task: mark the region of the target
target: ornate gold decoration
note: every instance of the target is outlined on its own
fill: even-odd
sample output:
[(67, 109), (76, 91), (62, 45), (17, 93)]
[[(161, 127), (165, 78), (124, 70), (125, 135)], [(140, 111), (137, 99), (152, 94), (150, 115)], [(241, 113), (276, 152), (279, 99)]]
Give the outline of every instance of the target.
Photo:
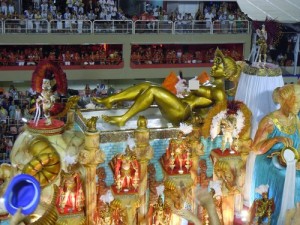
[(92, 132), (97, 132), (96, 125), (97, 125), (97, 121), (99, 117), (95, 116), (92, 116), (92, 117), (88, 119), (84, 118), (80, 110), (77, 110), (76, 112), (79, 117), (85, 124), (87, 130), (85, 131)]
[(57, 177), (59, 173), (61, 168), (60, 157), (56, 150), (46, 138), (41, 136), (37, 136), (30, 142), (28, 148), (33, 157), (24, 167), (22, 172), (34, 176), (40, 183), (41, 187), (44, 187), (48, 185)]
[(90, 117), (92, 118), (86, 120), (87, 131), (92, 132), (97, 132), (97, 131), (96, 127), (97, 121), (99, 117), (95, 116)]
[(296, 131), (297, 127), (296, 117), (294, 117), (292, 123), (291, 121), (290, 125), (284, 124), (281, 123), (278, 118), (276, 118), (272, 116), (271, 115), (271, 120), (272, 118), (273, 122), (278, 129), (282, 132), (286, 134), (292, 135), (290, 134), (292, 134)]
[(282, 71), (280, 67), (276, 68), (268, 68), (266, 67), (262, 68), (254, 67), (247, 65), (246, 65), (243, 70), (243, 74), (244, 73), (248, 75), (261, 76), (269, 77), (282, 76)]
[(163, 202), (162, 196), (159, 196), (157, 200), (157, 203), (153, 205), (154, 212), (153, 213), (152, 220), (152, 224), (167, 225), (170, 223), (171, 215), (171, 211), (169, 207)]
[[(203, 126), (202, 131), (203, 136), (207, 138), (208, 137), (210, 136), (210, 131), (212, 122), (214, 117), (220, 112), (227, 109), (227, 103), (225, 102), (221, 102), (212, 107), (205, 118)], [(245, 104), (241, 102), (239, 105), (239, 109), (241, 110), (245, 118), (244, 122), (244, 126), (238, 135), (239, 135), (239, 138), (244, 139), (249, 139), (249, 137), (250, 133), (249, 133), (251, 126), (251, 120), (252, 114), (251, 112)]]
[(55, 204), (58, 194), (58, 189), (57, 185), (53, 185), (54, 191), (53, 197), (49, 207), (48, 208), (44, 214), (36, 221), (29, 224), (36, 225), (55, 225), (58, 219), (58, 215)]
[(256, 224), (260, 225), (266, 223), (262, 221), (267, 218), (268, 219), (267, 224), (270, 224), (271, 222), (271, 217), (274, 211), (275, 207), (274, 199), (272, 198), (269, 199), (268, 196), (268, 192), (264, 192), (266, 193), (262, 193), (262, 199), (256, 199), (253, 203), (250, 210), (250, 219), (249, 224), (253, 224), (252, 223), (257, 217), (257, 221)]
[(76, 108), (77, 105), (79, 100), (80, 100), (80, 96), (70, 96), (68, 99), (68, 100), (65, 106), (63, 111), (56, 115), (52, 116), (52, 118), (57, 118), (64, 117), (70, 109), (75, 108)]
[(56, 128), (46, 129), (42, 129), (38, 127), (37, 128), (37, 129), (31, 126), (25, 125), (27, 130), (31, 132), (36, 134), (47, 135), (54, 135), (63, 133), (65, 129), (65, 126), (63, 126)]
[(3, 196), (5, 192), (7, 187), (11, 180), (17, 173), (17, 168), (13, 167), (11, 164), (5, 163), (1, 163), (0, 166), (0, 179), (1, 179), (3, 183), (0, 186), (0, 196)]

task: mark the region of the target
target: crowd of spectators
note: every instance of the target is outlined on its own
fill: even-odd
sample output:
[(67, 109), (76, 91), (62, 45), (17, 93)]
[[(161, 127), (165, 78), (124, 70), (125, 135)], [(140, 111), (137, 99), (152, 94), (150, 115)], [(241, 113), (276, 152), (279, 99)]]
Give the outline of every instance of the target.
[[(42, 60), (49, 60), (57, 62), (60, 66), (71, 66), (78, 65), (83, 66), (92, 65), (118, 65), (123, 61), (122, 52), (122, 45), (52, 45), (48, 46), (44, 45), (45, 46), (2, 46), (0, 53), (0, 66), (35, 66)], [(131, 62), (137, 65), (144, 64), (179, 64), (202, 63), (211, 63), (213, 59), (216, 46), (195, 46), (189, 47), (186, 45), (133, 45), (131, 51)], [(220, 47), (224, 54), (230, 56), (236, 60), (243, 60), (242, 52), (233, 46), (231, 47)]]
[(70, 45), (63, 45), (49, 46), (46, 45), (42, 46), (12, 46), (10, 47), (6, 46), (1, 48), (0, 55), (0, 66), (34, 66), (38, 64), (40, 60), (49, 60), (57, 62), (60, 65), (70, 66), (71, 65), (119, 65), (122, 61), (122, 50), (120, 45), (89, 45), (91, 46), (84, 45), (80, 46), (78, 45), (74, 46)]
[[(210, 2), (210, 4), (204, 3), (204, 7), (198, 9), (197, 13), (185, 12), (179, 12), (178, 7), (176, 10), (168, 12), (165, 8), (158, 6), (154, 7), (151, 3), (147, 4), (144, 12), (133, 15), (129, 15), (125, 13), (117, 6), (117, 2), (113, 0), (90, 0), (85, 5), (83, 0), (68, 0), (62, 5), (59, 1), (47, 0), (33, 0), (32, 4), (23, 9), (21, 15), (16, 12), (14, 4), (12, 0), (1, 0), (1, 11), (0, 18), (4, 20), (7, 19), (19, 19), (20, 23), (16, 25), (11, 20), (7, 25), (8, 31), (15, 29), (20, 31), (26, 27), (28, 32), (40, 32), (47, 29), (47, 21), (56, 21), (51, 24), (51, 29), (54, 29), (58, 32), (75, 32), (80, 33), (84, 32), (84, 26), (90, 25), (84, 21), (91, 21), (98, 20), (102, 21), (117, 20), (124, 20), (129, 19), (134, 21), (139, 20), (146, 20), (151, 21), (153, 20), (176, 21), (178, 26), (183, 27), (191, 21), (196, 20), (206, 21), (206, 26), (210, 28), (212, 21), (220, 21), (219, 28), (234, 32), (235, 30), (242, 31), (244, 25), (243, 20), (248, 20), (248, 17), (239, 8), (236, 2)], [(151, 29), (152, 23), (147, 22), (148, 29)], [(236, 19), (241, 22), (235, 22)]]
[[(131, 62), (137, 65), (144, 64), (180, 64), (203, 63), (212, 63), (213, 61), (215, 49), (214, 47), (208, 48), (198, 49), (194, 46), (188, 49), (184, 47), (178, 46), (174, 47), (170, 46), (156, 45), (138, 45), (132, 47)], [(243, 54), (237, 50), (233, 47), (232, 49), (226, 48), (220, 48), (224, 55), (229, 56), (236, 60), (243, 60)]]
[[(140, 15), (134, 15), (132, 18), (133, 21), (140, 20), (149, 20), (147, 21), (160, 20), (171, 21), (176, 22), (176, 25), (184, 30), (194, 20), (199, 21), (203, 21), (203, 26), (204, 24), (209, 31), (212, 27), (212, 23), (214, 22), (214, 28), (219, 32), (233, 32), (231, 33), (239, 32), (243, 32), (247, 30), (248, 23), (245, 21), (249, 20), (248, 16), (241, 11), (236, 2), (206, 2), (203, 4), (203, 8), (199, 7), (196, 13), (178, 11), (180, 10), (177, 7), (174, 11), (168, 12), (161, 7), (158, 6), (154, 7), (151, 3), (147, 4), (146, 10)], [(146, 28), (149, 29), (153, 29), (153, 23), (148, 22)]]
[(12, 148), (14, 140), (21, 130), (22, 130), (24, 123), (22, 120), (23, 117), (30, 119), (31, 117), (29, 108), (30, 102), (30, 98), (24, 98), (24, 93), (20, 92), (12, 85), (11, 85), (8, 91), (5, 94), (4, 89), (0, 88), (0, 138), (1, 142), (0, 143), (0, 162), (4, 162), (8, 160), (9, 153)]

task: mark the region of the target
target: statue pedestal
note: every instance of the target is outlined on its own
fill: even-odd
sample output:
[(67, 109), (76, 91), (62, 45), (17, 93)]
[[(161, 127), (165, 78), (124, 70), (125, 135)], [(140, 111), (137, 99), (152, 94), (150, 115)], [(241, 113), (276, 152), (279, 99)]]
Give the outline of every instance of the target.
[[(234, 152), (230, 153), (230, 150), (226, 149), (223, 153), (220, 149), (215, 149), (211, 151), (211, 156), (213, 161), (214, 167), (214, 171), (213, 180), (222, 180), (222, 205), (223, 219), (224, 225), (232, 225), (234, 221), (235, 208), (241, 209), (241, 205), (235, 205), (235, 198), (240, 196), (240, 183), (239, 179), (244, 179), (237, 173), (242, 170), (241, 165), (243, 165), (243, 161), (240, 154), (238, 152)], [(238, 202), (242, 205), (242, 200)]]
[(115, 190), (117, 189), (112, 188), (111, 190), (115, 200), (120, 201), (122, 209), (126, 212), (127, 218), (127, 223), (124, 224), (131, 225), (135, 225), (136, 223), (136, 209), (138, 208), (139, 204), (139, 194), (137, 193), (133, 193), (123, 192), (119, 193)]
[(59, 215), (58, 220), (57, 219), (58, 224), (76, 224), (81, 225), (85, 224), (85, 218), (86, 220), (84, 213), (79, 213), (75, 214), (61, 215)]
[(235, 196), (232, 194), (230, 194), (226, 196), (222, 196), (222, 206), (223, 220), (223, 224), (226, 225), (233, 225), (234, 219), (234, 202)]
[(30, 132), (35, 133), (49, 135), (53, 135), (60, 134), (64, 132), (65, 124), (63, 121), (58, 120), (54, 119), (52, 120), (52, 124), (48, 125), (46, 125), (46, 119), (40, 119), (36, 125), (33, 120), (32, 120), (27, 123), (27, 127), (26, 127)]

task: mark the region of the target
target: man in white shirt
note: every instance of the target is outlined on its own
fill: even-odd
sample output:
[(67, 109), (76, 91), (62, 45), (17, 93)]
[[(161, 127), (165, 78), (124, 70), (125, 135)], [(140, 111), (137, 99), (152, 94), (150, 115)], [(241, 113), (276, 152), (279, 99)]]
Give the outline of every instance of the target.
[(211, 30), (212, 22), (212, 21), (214, 17), (214, 16), (211, 11), (212, 10), (207, 10), (209, 11), (205, 14), (206, 26), (207, 29)]

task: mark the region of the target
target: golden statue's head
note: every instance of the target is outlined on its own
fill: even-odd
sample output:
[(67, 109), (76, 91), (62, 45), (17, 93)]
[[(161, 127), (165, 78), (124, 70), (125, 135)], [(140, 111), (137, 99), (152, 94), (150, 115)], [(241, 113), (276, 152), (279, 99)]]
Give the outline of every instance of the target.
[(224, 182), (229, 184), (232, 185), (234, 181), (234, 175), (231, 170), (230, 165), (225, 161), (220, 161), (220, 160), (216, 162), (214, 168), (216, 176), (223, 180)]
[(298, 84), (289, 84), (281, 87), (276, 88), (273, 92), (273, 101), (276, 103), (281, 105), (281, 109), (282, 109), (285, 115), (293, 114), (296, 115), (299, 113), (300, 107), (300, 85)]
[(138, 129), (146, 129), (147, 127), (147, 120), (145, 116), (139, 116), (137, 123)]
[(217, 48), (215, 52), (214, 64), (212, 68), (211, 75), (212, 77), (217, 78), (221, 78), (223, 77), (232, 81), (238, 79), (239, 75), (240, 77), (241, 70), (241, 66), (236, 63), (231, 57), (225, 56), (224, 56), (222, 52)]

